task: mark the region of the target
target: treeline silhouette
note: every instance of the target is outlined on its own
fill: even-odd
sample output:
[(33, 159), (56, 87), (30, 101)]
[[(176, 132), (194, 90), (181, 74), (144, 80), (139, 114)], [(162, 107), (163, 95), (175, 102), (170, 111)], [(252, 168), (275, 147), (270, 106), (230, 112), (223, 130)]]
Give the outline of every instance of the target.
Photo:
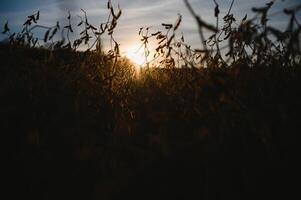
[[(114, 32), (122, 12), (113, 8), (112, 3), (108, 1), (109, 20), (97, 27), (90, 24), (85, 10), (77, 25), (82, 29), (78, 39), (71, 39), (75, 31), (71, 24), (72, 16), (68, 12), (66, 27), (57, 22), (54, 27), (39, 26), (40, 11), (27, 18), (20, 33), (11, 33), (8, 22), (4, 26), (3, 34), (7, 34), (9, 43), (0, 45), (0, 93), (1, 129), (4, 150), (6, 154), (4, 165), (5, 183), (10, 199), (24, 198), (37, 199), (208, 199), (254, 199), (293, 198), (298, 192), (297, 176), (300, 147), (299, 137), (301, 104), (300, 27), (296, 14), (300, 8), (285, 9), (284, 13), (290, 16), (287, 29), (282, 31), (268, 25), (268, 13), (273, 1), (260, 8), (252, 9), (258, 15), (249, 21), (246, 15), (238, 24), (231, 11), (234, 0), (227, 14), (223, 17), (224, 25), (220, 28), (219, 5), (215, 2), (216, 27), (201, 20), (188, 1), (184, 2), (198, 23), (203, 49), (194, 49), (186, 43), (183, 35), (176, 33), (182, 19), (180, 14), (175, 24), (162, 24), (163, 30), (154, 32), (148, 27), (141, 28), (139, 33), (145, 54), (145, 66), (137, 73), (135, 65), (120, 55), (119, 45), (114, 38)], [(159, 40), (153, 59), (148, 44), (150, 40)], [(112, 46), (106, 53), (102, 47), (105, 35), (109, 36)], [(46, 30), (43, 38), (36, 37), (33, 31), (39, 28)], [(205, 40), (203, 32), (206, 28), (213, 35)], [(85, 51), (77, 51), (85, 46)], [(260, 19), (259, 25), (255, 19)]]

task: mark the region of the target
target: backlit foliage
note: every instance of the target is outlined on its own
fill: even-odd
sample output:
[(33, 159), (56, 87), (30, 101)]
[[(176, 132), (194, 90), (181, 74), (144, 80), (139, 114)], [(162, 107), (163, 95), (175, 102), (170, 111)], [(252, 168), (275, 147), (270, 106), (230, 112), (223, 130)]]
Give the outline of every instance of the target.
[[(195, 49), (185, 42), (185, 36), (177, 31), (183, 22), (180, 13), (173, 24), (162, 23), (162, 30), (155, 31), (146, 27), (139, 29), (146, 67), (137, 72), (133, 63), (120, 55), (119, 45), (113, 36), (123, 11), (113, 7), (110, 0), (107, 5), (108, 17), (106, 21), (97, 26), (91, 24), (85, 11), (76, 19), (68, 11), (66, 24), (56, 23), (51, 27), (39, 25), (40, 11), (28, 16), (19, 33), (12, 33), (6, 21), (3, 32), (9, 39), (9, 44), (0, 44), (0, 112), (1, 130), (12, 165), (8, 183), (14, 191), (9, 194), (23, 198), (38, 199), (125, 199), (176, 199), (180, 197), (186, 199), (273, 199), (282, 194), (283, 199), (294, 194), (290, 189), (295, 172), (294, 168), (300, 148), (299, 140), (301, 103), (300, 24), (296, 17), (300, 7), (285, 9), (284, 13), (290, 17), (286, 31), (269, 26), (268, 15), (274, 1), (253, 10), (255, 17), (238, 19), (231, 13), (233, 2), (225, 16), (220, 16), (219, 5), (214, 0), (216, 24), (212, 25), (202, 20), (187, 0), (185, 0), (188, 9), (197, 22), (202, 48)], [(110, 37), (110, 48), (107, 52), (103, 50), (104, 37)], [(152, 56), (149, 42), (154, 40), (157, 45)], [(45, 31), (42, 38), (35, 35), (37, 28)], [(208, 39), (204, 37), (204, 30), (212, 33)], [(76, 27), (72, 27), (72, 20), (77, 20)]]

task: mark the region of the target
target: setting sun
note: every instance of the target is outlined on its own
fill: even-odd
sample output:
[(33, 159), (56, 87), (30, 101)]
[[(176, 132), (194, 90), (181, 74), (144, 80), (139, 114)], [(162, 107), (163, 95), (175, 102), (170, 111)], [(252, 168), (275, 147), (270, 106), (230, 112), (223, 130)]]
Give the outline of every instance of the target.
[(140, 45), (132, 45), (125, 49), (125, 56), (131, 60), (133, 62), (138, 65), (143, 65), (145, 62), (144, 52), (142, 46), (140, 49)]

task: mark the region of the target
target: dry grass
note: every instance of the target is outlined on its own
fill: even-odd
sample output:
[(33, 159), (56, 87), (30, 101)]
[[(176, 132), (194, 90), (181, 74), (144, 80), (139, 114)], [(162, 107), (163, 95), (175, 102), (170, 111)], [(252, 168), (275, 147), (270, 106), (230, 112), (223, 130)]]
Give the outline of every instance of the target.
[[(181, 21), (181, 16), (172, 24), (162, 24), (163, 30), (153, 32), (148, 28), (141, 28), (139, 33), (145, 53), (147, 67), (142, 70), (140, 76), (136, 79), (134, 65), (119, 54), (119, 45), (114, 38), (114, 32), (121, 14), (121, 9), (116, 13), (109, 0), (108, 7), (109, 14), (107, 22), (100, 24), (99, 28), (90, 24), (85, 11), (77, 26), (84, 28), (77, 39), (70, 41), (72, 32), (71, 13), (67, 15), (68, 23), (64, 28), (58, 23), (52, 27), (38, 26), (39, 12), (28, 17), (21, 33), (10, 33), (9, 24), (5, 24), (3, 33), (9, 36), (10, 44), (0, 44), (0, 101), (1, 131), (9, 159), (8, 163), (10, 178), (8, 183), (15, 196), (30, 197), (36, 199), (111, 199), (115, 196), (128, 195), (135, 199), (147, 194), (142, 199), (175, 198), (192, 199), (196, 198), (213, 199), (268, 199), (281, 196), (285, 198), (294, 194), (294, 174), (298, 170), (294, 167), (300, 147), (298, 136), (301, 95), (300, 84), (301, 79), (300, 62), (300, 26), (296, 17), (297, 8), (283, 11), (291, 17), (287, 31), (281, 31), (269, 26), (266, 18), (272, 2), (265, 7), (252, 9), (262, 21), (257, 25), (254, 19), (243, 18), (239, 23), (231, 13), (231, 8), (223, 18), (224, 24), (219, 28), (219, 5), (215, 7), (216, 27), (203, 22), (191, 7), (188, 1), (184, 1), (199, 25), (201, 39), (205, 28), (214, 34), (203, 42), (203, 49), (193, 49), (186, 43), (183, 35), (176, 33)], [(111, 37), (112, 48), (107, 53), (102, 50), (102, 37), (105, 33)], [(158, 40), (155, 58), (149, 58), (148, 40)], [(36, 28), (45, 29), (44, 42), (33, 35)], [(223, 56), (220, 43), (227, 43), (227, 53)], [(60, 30), (63, 35), (62, 40), (54, 41), (55, 36)], [(76, 50), (82, 45), (86, 45), (86, 52)]]

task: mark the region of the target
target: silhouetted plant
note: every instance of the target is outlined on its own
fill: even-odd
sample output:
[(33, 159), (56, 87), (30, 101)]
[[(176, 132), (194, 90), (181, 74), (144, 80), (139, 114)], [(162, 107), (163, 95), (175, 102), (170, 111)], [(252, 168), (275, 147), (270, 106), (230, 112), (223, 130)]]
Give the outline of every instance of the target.
[[(148, 176), (164, 177), (160, 169), (166, 167), (176, 173), (166, 176), (171, 189), (165, 191), (176, 195), (181, 191), (187, 195), (192, 188), (210, 198), (212, 194), (220, 194), (230, 198), (237, 194), (241, 200), (252, 191), (262, 187), (268, 198), (278, 182), (279, 173), (292, 170), (284, 160), (294, 161), (298, 157), (299, 141), (300, 90), (301, 71), (300, 64), (300, 27), (296, 14), (301, 7), (285, 9), (284, 13), (290, 17), (287, 29), (283, 31), (269, 25), (269, 14), (273, 1), (260, 8), (254, 8), (255, 17), (250, 20), (246, 14), (240, 21), (231, 12), (234, 0), (225, 16), (221, 18), (218, 2), (214, 0), (215, 26), (203, 21), (187, 0), (185, 0), (188, 9), (196, 20), (202, 44), (201, 48), (195, 49), (186, 43), (183, 33), (178, 33), (182, 22), (180, 13), (174, 24), (164, 23), (158, 31), (143, 26), (139, 31), (141, 46), (144, 50), (145, 66), (137, 77), (135, 66), (131, 61), (120, 55), (119, 45), (114, 36), (122, 12), (113, 8), (111, 1), (107, 3), (108, 19), (97, 27), (91, 24), (86, 11), (82, 10), (82, 14), (74, 27), (72, 12), (68, 12), (66, 23), (58, 22), (50, 27), (39, 25), (40, 11), (27, 17), (20, 33), (12, 33), (7, 21), (2, 33), (7, 35), (10, 44), (0, 44), (1, 71), (0, 76), (0, 109), (1, 133), (7, 137), (7, 150), (15, 162), (15, 180), (22, 179), (19, 189), (25, 188), (26, 196), (51, 199), (65, 193), (64, 199), (90, 199), (86, 196), (96, 184), (107, 198), (120, 193), (121, 186), (130, 191), (133, 187), (135, 195), (148, 189), (152, 190), (155, 184), (147, 187), (142, 183), (149, 182)], [(198, 180), (202, 178), (200, 185), (187, 181), (174, 181), (169, 178), (183, 172), (183, 179), (188, 172)], [(136, 171), (142, 171), (147, 180), (129, 188), (127, 183), (135, 181), (135, 176), (142, 176)], [(103, 50), (105, 36), (110, 38), (109, 52)], [(44, 30), (43, 39), (35, 36), (36, 28)], [(149, 44), (154, 41), (157, 45), (153, 52)], [(256, 178), (260, 181), (263, 175), (266, 181), (259, 186)], [(174, 187), (182, 183), (181, 190), (175, 192)], [(205, 30), (213, 34), (205, 39)], [(223, 186), (230, 179), (235, 183)], [(285, 180), (281, 186), (290, 182)]]
[[(214, 26), (203, 21), (196, 13), (193, 9), (188, 0), (185, 0), (186, 5), (197, 23), (203, 49), (192, 49), (190, 45), (184, 43), (184, 36), (177, 38), (176, 31), (181, 22), (181, 15), (175, 24), (161, 24), (167, 31), (163, 34), (161, 30), (150, 34), (147, 27), (144, 34), (144, 28), (140, 29), (139, 34), (142, 38), (143, 46), (145, 50), (145, 55), (147, 66), (154, 61), (159, 61), (156, 66), (176, 66), (181, 67), (185, 66), (194, 67), (230, 67), (242, 61), (250, 67), (258, 66), (264, 63), (271, 63), (278, 62), (279, 65), (286, 66), (295, 65), (300, 56), (300, 25), (296, 17), (295, 12), (299, 11), (298, 7), (290, 9), (284, 9), (284, 13), (290, 16), (288, 27), (285, 32), (269, 26), (267, 17), (270, 9), (273, 5), (274, 1), (267, 3), (265, 7), (257, 8), (253, 8), (253, 12), (257, 15), (253, 18), (249, 20), (247, 14), (238, 25), (236, 19), (231, 12), (235, 0), (233, 0), (227, 13), (223, 18), (224, 24), (219, 28), (220, 14), (218, 2), (214, 1), (215, 4), (214, 15), (216, 19), (216, 25)], [(153, 38), (156, 38), (158, 46), (155, 49), (154, 58), (150, 61), (148, 60), (150, 51), (146, 43)], [(204, 35), (204, 30), (214, 32), (209, 38), (205, 39)], [(255, 23), (260, 17), (260, 24)], [(221, 49), (220, 45), (224, 45)]]

